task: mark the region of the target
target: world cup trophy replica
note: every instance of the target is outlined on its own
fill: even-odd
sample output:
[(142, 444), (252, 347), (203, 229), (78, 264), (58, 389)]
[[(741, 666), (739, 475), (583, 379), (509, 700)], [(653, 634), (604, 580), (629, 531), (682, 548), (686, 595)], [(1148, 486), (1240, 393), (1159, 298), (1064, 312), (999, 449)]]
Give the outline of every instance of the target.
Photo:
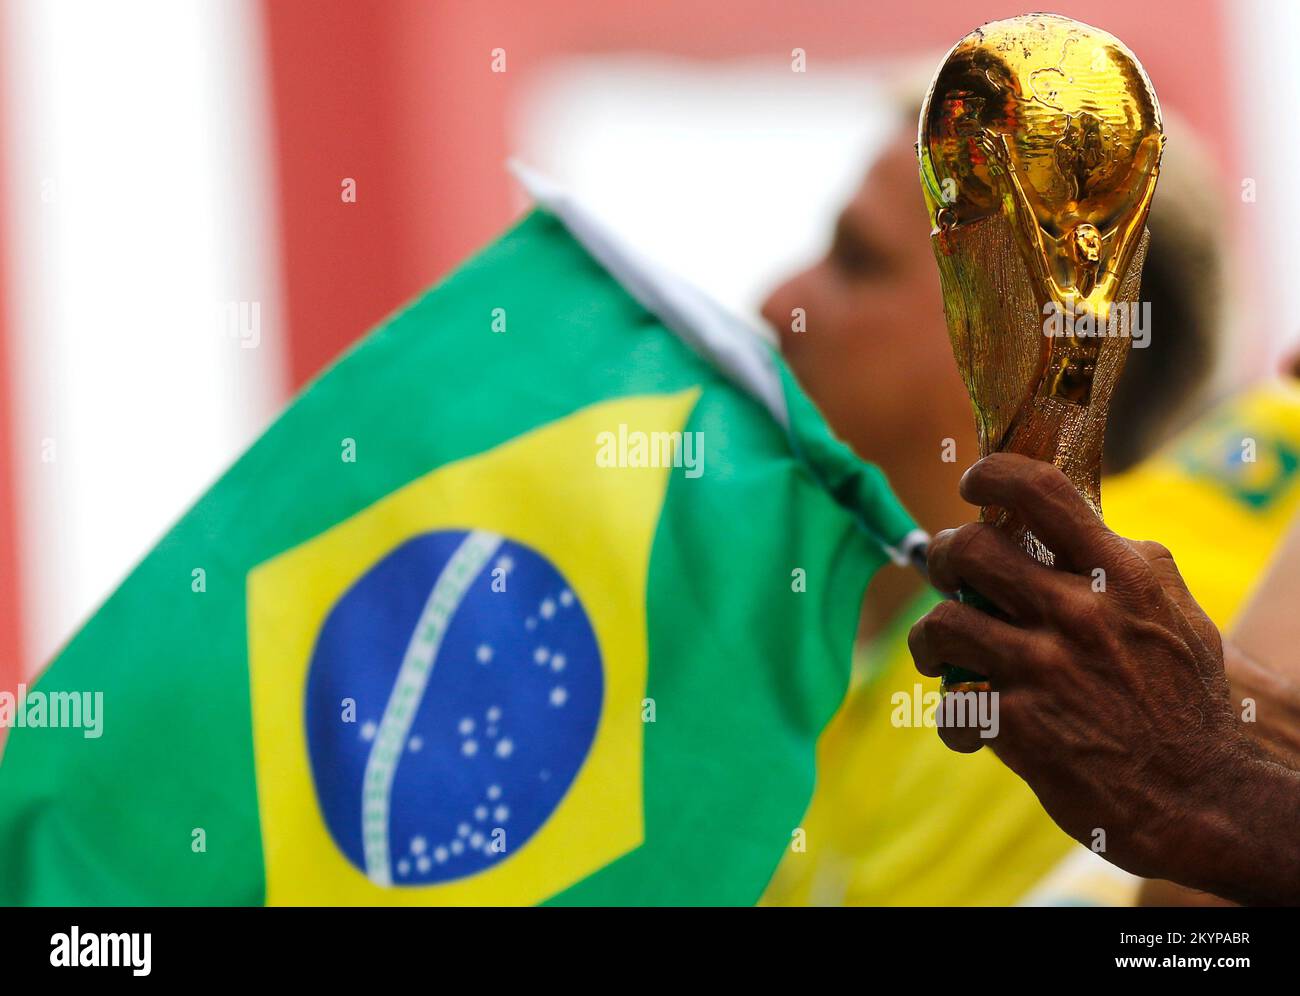
[[(1145, 225), (1157, 180), (1164, 139), (1159, 107), (1150, 82), (1134, 54), (1111, 34), (1070, 19), (1050, 14), (1028, 14), (978, 27), (955, 45), (939, 66), (922, 107), (917, 152), (953, 352), (973, 404), (981, 456), (997, 451), (1017, 452), (1059, 466), (1094, 511), (1101, 516), (1100, 465), (1109, 401), (1127, 355), (1148, 238)], [(1008, 510), (986, 507), (980, 517), (1011, 533), (1037, 559), (1051, 565), (1052, 553)], [(944, 680), (945, 691), (988, 689), (983, 677), (953, 666)]]

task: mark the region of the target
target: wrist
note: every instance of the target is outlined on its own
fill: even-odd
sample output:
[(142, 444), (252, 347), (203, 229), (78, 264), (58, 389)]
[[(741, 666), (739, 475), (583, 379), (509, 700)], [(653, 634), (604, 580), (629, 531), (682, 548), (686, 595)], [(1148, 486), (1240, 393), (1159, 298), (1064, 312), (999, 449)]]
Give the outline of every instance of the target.
[(1300, 688), (1290, 676), (1262, 664), (1234, 644), (1225, 643), (1225, 668), (1228, 678), (1234, 711), (1248, 736), (1287, 763), (1294, 763), (1300, 759)]
[(1186, 844), (1177, 851), (1175, 881), (1245, 904), (1276, 905), (1300, 903), (1300, 840), (1293, 829), (1300, 824), (1300, 774), (1270, 758), (1249, 743), (1241, 742), (1221, 750), (1198, 783), (1188, 812)]

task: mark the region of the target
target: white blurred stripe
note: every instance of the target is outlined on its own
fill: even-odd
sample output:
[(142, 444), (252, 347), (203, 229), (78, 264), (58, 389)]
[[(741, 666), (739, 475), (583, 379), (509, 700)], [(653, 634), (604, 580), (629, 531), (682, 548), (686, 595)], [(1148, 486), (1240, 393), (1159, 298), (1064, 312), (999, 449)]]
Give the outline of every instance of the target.
[[(1254, 180), (1256, 200), (1242, 204), (1253, 268), (1246, 291), (1259, 297), (1250, 310), (1264, 326), (1262, 338), (1269, 351), (1264, 369), (1273, 374), (1277, 362), (1300, 345), (1300, 329), (1294, 309), (1295, 261), (1295, 234), (1300, 221), (1300, 203), (1293, 197), (1300, 174), (1300, 134), (1295, 125), (1296, 108), (1300, 105), (1300, 62), (1295, 55), (1295, 39), (1300, 36), (1300, 5), (1293, 0), (1249, 0), (1243, 3), (1224, 3), (1223, 18), (1227, 28), (1228, 60), (1236, 77), (1233, 100), (1238, 116), (1237, 136), (1242, 143), (1241, 180)], [(1239, 350), (1230, 352), (1226, 359), (1240, 363)]]
[[(264, 426), (282, 399), (285, 381), (277, 275), (278, 259), (259, 10), (251, 0), (204, 0), (96, 3), (61, 0), (11, 0), (4, 8), (4, 89), (8, 121), (3, 212), (8, 234), (19, 535), (25, 605), (26, 673), (39, 668), (187, 507)], [(259, 302), (262, 328), (257, 349), (223, 335), (215, 317), (224, 302)], [(46, 439), (56, 447), (54, 463), (41, 462)], [(188, 572), (174, 583), (189, 586)]]

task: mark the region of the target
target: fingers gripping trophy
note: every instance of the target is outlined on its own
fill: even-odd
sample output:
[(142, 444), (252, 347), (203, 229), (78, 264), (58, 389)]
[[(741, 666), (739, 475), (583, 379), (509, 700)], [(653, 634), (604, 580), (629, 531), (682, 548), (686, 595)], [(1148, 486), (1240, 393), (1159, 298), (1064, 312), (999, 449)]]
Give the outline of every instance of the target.
[[(952, 348), (974, 408), (981, 456), (997, 451), (1019, 452), (1059, 466), (1099, 517), (1101, 456), (1109, 401), (1127, 355), (1148, 239), (1145, 224), (1156, 185), (1164, 139), (1159, 107), (1149, 80), (1132, 51), (1103, 31), (1059, 15), (1029, 14), (978, 27), (954, 46), (937, 70), (921, 112), (917, 152)], [(1007, 510), (989, 507), (980, 516), (1012, 534), (1037, 559), (1051, 565), (1052, 553)], [(943, 686), (952, 691), (988, 689), (983, 676), (952, 667)], [(961, 597), (989, 609), (974, 592)]]

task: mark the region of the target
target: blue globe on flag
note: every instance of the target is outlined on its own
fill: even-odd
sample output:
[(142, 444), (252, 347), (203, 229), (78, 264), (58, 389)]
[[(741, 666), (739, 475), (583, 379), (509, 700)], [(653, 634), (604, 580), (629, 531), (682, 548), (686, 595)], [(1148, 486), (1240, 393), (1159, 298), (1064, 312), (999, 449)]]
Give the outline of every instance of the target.
[(600, 714), (604, 682), (600, 652), (591, 623), (579, 599), (556, 567), (534, 549), (486, 531), (447, 530), (422, 534), (393, 549), (346, 591), (326, 617), (312, 654), (305, 691), (306, 738), (317, 799), (331, 836), (350, 862), (381, 886), (420, 886), (462, 878), (502, 862), (529, 840), (558, 806), (590, 750)]

